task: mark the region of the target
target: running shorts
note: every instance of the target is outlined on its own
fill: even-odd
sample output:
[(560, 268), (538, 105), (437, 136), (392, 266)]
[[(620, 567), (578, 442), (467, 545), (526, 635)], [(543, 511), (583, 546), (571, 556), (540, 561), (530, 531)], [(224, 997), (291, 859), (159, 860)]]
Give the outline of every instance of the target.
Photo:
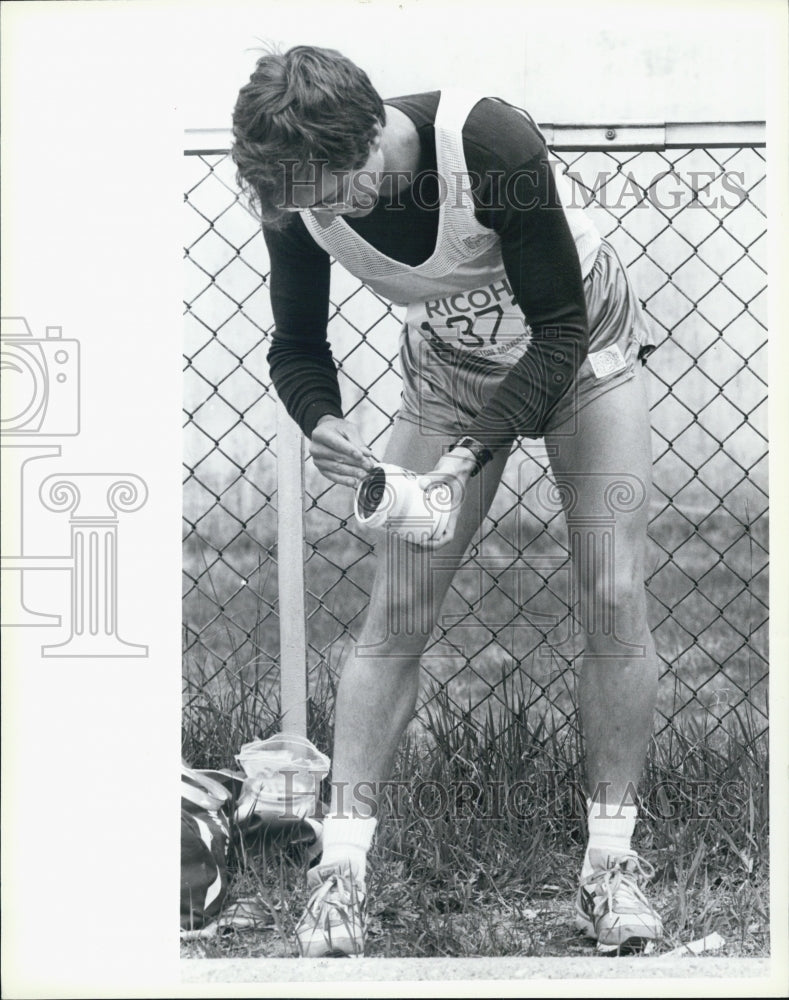
[[(427, 303), (426, 321), (410, 307), (400, 340), (400, 368), (404, 384), (399, 417), (415, 424), (425, 433), (456, 437), (466, 433), (488, 398), (528, 346), (530, 333), (519, 307), (507, 296), (502, 296), (501, 282), (458, 296)], [(574, 433), (577, 415), (593, 400), (633, 376), (638, 362), (644, 363), (657, 344), (624, 267), (611, 244), (603, 240), (592, 268), (584, 283), (590, 334), (589, 352), (577, 373), (574, 381), (550, 415), (544, 430)], [(497, 337), (490, 337), (491, 323), (499, 320)], [(451, 316), (452, 308), (463, 310)]]

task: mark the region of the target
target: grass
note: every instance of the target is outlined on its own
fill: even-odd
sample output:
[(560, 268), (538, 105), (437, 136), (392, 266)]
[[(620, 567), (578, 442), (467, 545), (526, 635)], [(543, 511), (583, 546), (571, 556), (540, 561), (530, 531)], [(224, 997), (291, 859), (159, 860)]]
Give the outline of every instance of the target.
[[(486, 956), (551, 956), (595, 954), (593, 945), (573, 928), (572, 901), (585, 841), (581, 747), (574, 724), (557, 731), (535, 712), (529, 690), (508, 687), (506, 705), (479, 720), (439, 690), (407, 734), (398, 756), (395, 779), (402, 782), (397, 800), (390, 791), (370, 863), (370, 921), (367, 954), (373, 957)], [(666, 934), (658, 953), (716, 931), (726, 940), (724, 955), (760, 957), (769, 953), (767, 741), (749, 712), (738, 712), (728, 732), (696, 720), (662, 733), (652, 741), (640, 791), (642, 802), (635, 847), (656, 867), (650, 894), (663, 916)], [(233, 854), (230, 900), (253, 897), (265, 915), (257, 928), (232, 931), (225, 936), (183, 943), (184, 957), (286, 957), (295, 955), (293, 930), (306, 901), (305, 863), (285, 846), (249, 845)], [(275, 703), (260, 713), (256, 730), (242, 732), (239, 719), (224, 723), (225, 753), (219, 753), (219, 734), (199, 757), (199, 740), (185, 718), (184, 740), (194, 766), (231, 764), (239, 739), (267, 735), (278, 728)], [(328, 683), (310, 701), (310, 735), (319, 748), (330, 752), (332, 688)]]

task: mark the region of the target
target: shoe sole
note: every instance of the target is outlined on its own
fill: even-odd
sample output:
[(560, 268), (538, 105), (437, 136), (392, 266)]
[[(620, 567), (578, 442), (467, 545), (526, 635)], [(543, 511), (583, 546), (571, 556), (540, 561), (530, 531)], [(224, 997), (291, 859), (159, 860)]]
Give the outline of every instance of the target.
[(642, 950), (649, 941), (659, 940), (662, 935), (662, 927), (649, 928), (645, 926), (636, 931), (632, 930), (628, 934), (626, 925), (620, 925), (610, 928), (605, 940), (601, 940), (596, 933), (593, 924), (583, 912), (576, 908), (575, 921), (576, 928), (590, 938), (596, 940), (598, 951), (614, 951), (624, 948), (635, 950)]
[(303, 939), (297, 933), (296, 938), (301, 957), (313, 958), (336, 957), (362, 957), (364, 952), (364, 940), (358, 940), (346, 935), (332, 934), (328, 941), (322, 934), (315, 934)]
[(364, 957), (362, 952), (348, 952), (338, 949), (329, 951), (323, 950), (317, 950), (313, 952), (307, 951), (300, 951), (300, 957), (305, 958), (328, 958), (339, 959), (346, 958), (351, 959)]
[(354, 947), (349, 945), (347, 948), (342, 946), (338, 947), (326, 948), (325, 946), (312, 948), (308, 946), (303, 948), (299, 943), (299, 952), (301, 957), (308, 958), (348, 958), (363, 957), (363, 949)]

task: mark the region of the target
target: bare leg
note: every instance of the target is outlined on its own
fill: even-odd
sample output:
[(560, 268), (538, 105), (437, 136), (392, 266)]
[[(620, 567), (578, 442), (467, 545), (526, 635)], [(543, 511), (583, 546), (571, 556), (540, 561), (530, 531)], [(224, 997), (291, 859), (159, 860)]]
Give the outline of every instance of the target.
[[(361, 784), (362, 796), (372, 798), (370, 784), (387, 780), (391, 776), (396, 751), (405, 728), (414, 713), (419, 684), (419, 659), (429, 638), (454, 573), (495, 494), (509, 453), (504, 449), (469, 483), (454, 540), (435, 552), (424, 551), (391, 537), (389, 545), (378, 545), (376, 553), (378, 563), (365, 624), (344, 665), (337, 695), (333, 773), (333, 808), (348, 810), (356, 804), (360, 815), (369, 815), (369, 806), (360, 800), (354, 804), (353, 790)], [(424, 433), (410, 422), (396, 421), (384, 460), (421, 473), (433, 469), (450, 439)], [(339, 802), (338, 790), (342, 790), (343, 802)]]
[(566, 512), (574, 561), (574, 577), (581, 606), (587, 653), (579, 677), (579, 704), (586, 751), (587, 780), (592, 794), (605, 788), (607, 801), (620, 803), (627, 792), (633, 790), (640, 776), (652, 730), (657, 693), (658, 663), (646, 616), (644, 565), (652, 462), (648, 407), (641, 371), (634, 378), (600, 397), (578, 413), (578, 431), (571, 435), (558, 433), (547, 436), (546, 443), (557, 450), (551, 461), (556, 480), (567, 492)]
[[(452, 541), (434, 553), (390, 536), (377, 549), (378, 564), (365, 624), (345, 663), (337, 695), (335, 729), (332, 807), (324, 825), (322, 863), (307, 876), (315, 889), (306, 910), (295, 930), (302, 955), (320, 957), (332, 954), (362, 954), (364, 947), (363, 903), (365, 892), (366, 857), (375, 827), (380, 783), (390, 777), (397, 747), (415, 707), (419, 681), (419, 661), (456, 568), (494, 495), (507, 457), (507, 450), (497, 455), (468, 486)], [(450, 439), (425, 434), (408, 422), (397, 420), (384, 458), (418, 473), (433, 470)]]

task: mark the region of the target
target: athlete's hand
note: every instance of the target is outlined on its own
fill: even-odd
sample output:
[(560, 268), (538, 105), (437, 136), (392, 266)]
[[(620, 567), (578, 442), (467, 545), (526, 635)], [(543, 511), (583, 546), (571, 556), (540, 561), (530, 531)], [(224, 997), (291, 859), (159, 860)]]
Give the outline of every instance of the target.
[(474, 455), (468, 449), (458, 448), (442, 456), (434, 470), (419, 477), (418, 482), (422, 489), (440, 489), (436, 502), (449, 503), (450, 507), (449, 521), (445, 531), (439, 538), (427, 539), (421, 542), (421, 547), (429, 549), (438, 549), (450, 542), (454, 536), (462, 504), (470, 477), (476, 463)]
[(335, 483), (355, 488), (358, 483), (375, 465), (377, 460), (370, 449), (364, 442), (357, 426), (350, 421), (327, 414), (321, 418), (313, 431), (310, 441), (310, 454), (318, 470), (327, 478)]

